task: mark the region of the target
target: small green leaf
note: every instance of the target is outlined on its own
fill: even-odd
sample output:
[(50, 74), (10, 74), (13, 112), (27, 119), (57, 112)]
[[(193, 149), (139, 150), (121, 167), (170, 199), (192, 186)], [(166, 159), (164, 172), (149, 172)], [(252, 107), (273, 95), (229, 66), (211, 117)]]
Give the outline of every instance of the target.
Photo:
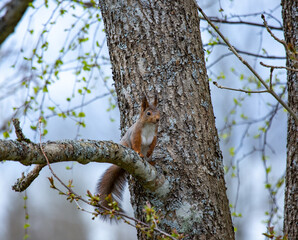
[(24, 225), (24, 229), (26, 229), (30, 227), (30, 224), (29, 223), (25, 223)]
[(260, 134), (257, 134), (255, 135), (254, 136), (255, 139), (260, 138)]
[(57, 59), (55, 63), (55, 68), (56, 68), (63, 64), (63, 61), (61, 59)]
[(246, 117), (243, 113), (240, 115), (242, 119), (247, 120), (248, 119), (247, 115)]
[(43, 134), (41, 135), (45, 136), (48, 132), (47, 128), (46, 130), (45, 128), (43, 131)]
[(33, 88), (35, 94), (37, 94), (39, 90), (39, 86), (37, 86)]
[(263, 132), (266, 132), (266, 128), (264, 127), (259, 127), (259, 130)]
[(229, 134), (225, 133), (223, 134), (221, 134), (222, 139), (225, 139), (229, 137)]
[(79, 43), (85, 42), (89, 40), (88, 36), (87, 38), (78, 38)]
[(65, 119), (67, 117), (65, 113), (63, 111), (62, 113), (58, 113), (58, 116), (64, 118)]
[(32, 125), (29, 127), (33, 130), (36, 130), (37, 128), (37, 127)]
[(9, 133), (6, 131), (4, 132), (3, 133), (3, 137), (6, 139), (10, 137)]
[(78, 115), (78, 117), (83, 118), (81, 117), (85, 117), (85, 113), (84, 112), (80, 112)]
[(271, 167), (270, 165), (267, 169), (266, 167), (266, 172), (267, 174), (271, 172)]
[(85, 122), (83, 121), (81, 122), (77, 122), (78, 125), (80, 125), (85, 128), (86, 126)]
[(236, 98), (232, 99), (234, 100), (235, 105), (242, 106), (242, 105)]
[(217, 75), (217, 80), (221, 79), (225, 79), (226, 78), (223, 72), (222, 71), (218, 77)]
[(231, 156), (234, 156), (235, 154), (235, 149), (236, 148), (233, 147), (229, 148), (229, 152)]
[(33, 8), (34, 10), (35, 8), (32, 2), (30, 2), (29, 1), (28, 6)]
[(285, 179), (283, 178), (282, 178), (276, 183), (276, 187), (279, 188), (283, 185)]
[(60, 9), (60, 15), (64, 15), (66, 11), (67, 12), (68, 11), (64, 9)]

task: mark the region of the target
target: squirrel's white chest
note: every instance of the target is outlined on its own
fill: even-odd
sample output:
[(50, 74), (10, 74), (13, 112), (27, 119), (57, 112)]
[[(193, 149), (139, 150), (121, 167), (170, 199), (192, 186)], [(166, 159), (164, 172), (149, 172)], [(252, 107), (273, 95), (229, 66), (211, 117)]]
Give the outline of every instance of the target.
[(155, 128), (156, 128), (155, 124), (146, 124), (142, 129), (141, 137), (142, 141), (142, 145), (145, 146), (149, 146), (152, 142), (154, 138), (155, 134)]

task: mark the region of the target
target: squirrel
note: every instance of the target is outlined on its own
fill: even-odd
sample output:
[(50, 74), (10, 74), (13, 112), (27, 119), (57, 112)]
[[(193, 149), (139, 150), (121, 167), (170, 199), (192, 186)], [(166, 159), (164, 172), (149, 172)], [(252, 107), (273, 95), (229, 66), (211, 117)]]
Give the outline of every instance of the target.
[[(144, 158), (145, 156), (149, 158), (152, 154), (157, 142), (157, 138), (158, 124), (160, 117), (160, 113), (157, 108), (157, 99), (156, 95), (153, 104), (149, 104), (145, 95), (142, 100), (141, 111), (139, 117), (135, 123), (128, 129), (126, 133), (122, 138), (120, 142), (121, 145), (128, 147), (132, 149), (138, 153), (140, 157)], [(125, 183), (126, 183), (127, 173), (124, 169), (116, 165), (112, 165), (112, 166), (108, 168), (99, 180), (97, 186), (97, 193), (99, 197), (99, 204), (107, 208), (111, 209), (111, 208), (106, 200), (107, 196), (111, 195), (113, 199), (118, 202), (119, 211), (123, 212), (119, 203), (122, 199)], [(109, 215), (102, 214), (102, 220), (109, 220)]]

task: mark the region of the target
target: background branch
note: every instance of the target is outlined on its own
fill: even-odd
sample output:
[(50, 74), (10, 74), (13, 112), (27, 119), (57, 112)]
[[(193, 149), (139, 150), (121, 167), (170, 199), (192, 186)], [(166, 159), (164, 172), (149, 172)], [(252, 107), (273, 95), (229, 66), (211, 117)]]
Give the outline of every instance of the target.
[[(250, 52), (238, 49), (239, 48), (234, 47), (234, 48), (238, 53), (243, 54), (254, 57), (268, 59), (286, 59), (286, 56), (281, 56), (267, 55), (263, 55)], [(218, 45), (225, 46), (229, 46), (226, 43), (222, 42), (219, 41), (217, 44)]]
[[(242, 24), (254, 26), (259, 27), (263, 27), (264, 29), (264, 25), (259, 23), (252, 22), (240, 20), (238, 21), (232, 21), (225, 19), (221, 19), (217, 17), (209, 17), (209, 19), (213, 22), (228, 24)], [(282, 31), (282, 27), (270, 26), (269, 26), (271, 29), (278, 30)], [(202, 17), (200, 17), (200, 20), (204, 20), (207, 21)]]
[(268, 91), (286, 110), (292, 115), (295, 120), (296, 123), (298, 123), (298, 118), (292, 109), (270, 88), (267, 84), (262, 78), (254, 69), (250, 64), (242, 58), (236, 50), (223, 35), (218, 29), (210, 20), (204, 12), (199, 6), (195, 0), (194, 2), (196, 6), (199, 11), (203, 16), (209, 24), (217, 33), (226, 44), (228, 46), (229, 50), (233, 52), (236, 56), (255, 76)]

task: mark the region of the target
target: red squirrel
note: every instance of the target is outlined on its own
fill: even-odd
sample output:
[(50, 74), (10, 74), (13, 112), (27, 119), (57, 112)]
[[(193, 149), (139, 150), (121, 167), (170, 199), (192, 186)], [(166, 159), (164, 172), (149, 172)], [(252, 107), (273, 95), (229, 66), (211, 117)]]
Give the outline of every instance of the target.
[[(147, 98), (144, 96), (142, 100), (141, 109), (140, 115), (136, 122), (128, 129), (125, 135), (121, 138), (120, 144), (130, 148), (137, 152), (142, 158), (151, 156), (155, 147), (157, 140), (157, 136), (158, 124), (160, 117), (160, 113), (157, 108), (157, 97), (155, 97), (153, 105), (148, 103)], [(97, 186), (97, 191), (100, 200), (99, 204), (107, 208), (110, 208), (107, 201), (105, 199), (110, 193), (115, 201), (116, 200), (121, 211), (122, 211), (121, 207), (119, 203), (122, 199), (123, 192), (126, 181), (127, 174), (125, 170), (120, 167), (116, 165), (112, 165), (112, 166), (108, 168), (100, 179)], [(106, 220), (109, 219), (109, 215), (102, 215), (102, 219)]]

